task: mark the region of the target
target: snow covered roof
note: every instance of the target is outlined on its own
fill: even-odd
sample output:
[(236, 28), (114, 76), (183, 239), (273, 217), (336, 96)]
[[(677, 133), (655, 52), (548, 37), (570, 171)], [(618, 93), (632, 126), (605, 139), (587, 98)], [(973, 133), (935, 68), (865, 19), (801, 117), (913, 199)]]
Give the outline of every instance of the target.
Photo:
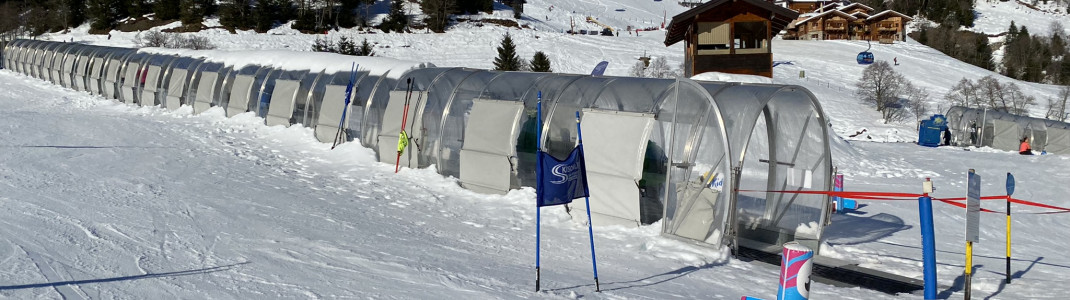
[(860, 3), (853, 3), (848, 5), (839, 7), (839, 10), (844, 11), (854, 8), (859, 7), (863, 8), (870, 12), (875, 11), (873, 8)]
[(386, 74), (390, 77), (399, 77), (405, 70), (435, 66), (432, 64), (381, 57), (354, 56), (322, 52), (311, 52), (280, 50), (242, 50), (238, 51), (220, 50), (200, 50), (153, 48), (143, 48), (138, 51), (144, 53), (177, 55), (204, 59), (208, 62), (220, 63), (238, 69), (251, 65), (255, 65), (285, 70), (304, 70), (323, 71), (327, 73), (334, 73), (350, 71), (351, 64), (355, 62), (360, 70), (366, 70), (371, 75), (381, 75)]
[(828, 15), (832, 14), (841, 16), (850, 21), (858, 20), (857, 18), (842, 11), (836, 10), (832, 10), (819, 13), (815, 14), (809, 17), (804, 19), (803, 18), (793, 24), (805, 23), (817, 18)]
[(886, 10), (884, 11), (879, 13), (868, 17), (866, 20), (871, 21), (887, 17), (896, 16), (903, 18), (907, 21), (913, 20), (912, 18), (904, 14), (891, 10)]
[(683, 40), (688, 32), (690, 32), (691, 25), (696, 22), (696, 18), (701, 14), (724, 4), (732, 2), (741, 1), (758, 8), (763, 9), (772, 13), (769, 18), (771, 22), (771, 32), (775, 34), (779, 32), (799, 16), (799, 12), (773, 4), (775, 3), (762, 0), (714, 0), (700, 5), (674, 16), (666, 28), (667, 30), (664, 45), (669, 46)]
[(857, 18), (865, 19), (869, 17), (870, 17), (870, 15), (864, 12), (857, 12), (853, 14), (851, 14), (851, 15)]
[(817, 9), (816, 11), (826, 11), (835, 9), (840, 6), (841, 6), (841, 4), (837, 2), (833, 3), (831, 3), (823, 6)]

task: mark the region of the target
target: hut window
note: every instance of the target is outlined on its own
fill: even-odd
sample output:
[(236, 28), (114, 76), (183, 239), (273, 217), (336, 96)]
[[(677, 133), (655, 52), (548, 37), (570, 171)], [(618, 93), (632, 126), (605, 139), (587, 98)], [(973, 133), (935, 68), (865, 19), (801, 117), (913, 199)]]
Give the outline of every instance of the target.
[(758, 22), (739, 22), (735, 23), (734, 38), (733, 42), (737, 53), (768, 53), (768, 38), (766, 21)]
[(722, 22), (699, 22), (697, 27), (698, 33), (698, 37), (696, 45), (700, 54), (727, 54), (730, 48), (729, 41), (730, 34), (729, 33), (730, 24)]

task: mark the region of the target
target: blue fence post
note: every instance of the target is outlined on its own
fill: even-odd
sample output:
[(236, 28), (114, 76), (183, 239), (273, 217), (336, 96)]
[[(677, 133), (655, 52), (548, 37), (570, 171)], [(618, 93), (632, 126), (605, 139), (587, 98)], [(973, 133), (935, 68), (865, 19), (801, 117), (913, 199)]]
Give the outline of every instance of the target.
[(937, 299), (937, 283), (936, 268), (935, 245), (935, 237), (933, 223), (932, 198), (928, 196), (932, 189), (932, 184), (927, 177), (925, 184), (925, 191), (924, 196), (919, 198), (919, 214), (922, 237), (923, 257), (924, 299), (928, 300), (933, 299)]

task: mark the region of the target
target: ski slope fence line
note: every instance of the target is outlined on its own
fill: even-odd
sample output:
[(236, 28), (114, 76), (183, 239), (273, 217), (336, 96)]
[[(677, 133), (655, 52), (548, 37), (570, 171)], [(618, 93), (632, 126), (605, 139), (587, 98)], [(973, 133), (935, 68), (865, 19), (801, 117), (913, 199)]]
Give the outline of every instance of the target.
[[(926, 196), (922, 194), (906, 193), (884, 192), (842, 191), (801, 191), (779, 190), (768, 191), (756, 190), (737, 190), (740, 192), (746, 192), (794, 194), (806, 194), (825, 195), (836, 197), (865, 200), (884, 201), (917, 201), (917, 198)], [(1011, 197), (1004, 195), (996, 196), (983, 196), (980, 200), (1007, 200), (1012, 203), (1054, 210), (1045, 212), (1020, 212), (1016, 214), (1047, 214), (1070, 213), (1070, 208), (1061, 207), (1042, 203), (1024, 200)], [(964, 208), (967, 206), (961, 202), (966, 200), (966, 197), (948, 198), (937, 198), (929, 196), (934, 200)], [(1004, 213), (1006, 212), (986, 209), (982, 208), (982, 212), (997, 213)]]

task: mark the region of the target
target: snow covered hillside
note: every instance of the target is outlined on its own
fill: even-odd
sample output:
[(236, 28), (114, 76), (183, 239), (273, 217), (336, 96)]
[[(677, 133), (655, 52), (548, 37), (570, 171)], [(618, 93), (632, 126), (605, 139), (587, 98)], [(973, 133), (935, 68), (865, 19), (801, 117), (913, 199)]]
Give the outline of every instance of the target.
[[(371, 151), (351, 142), (333, 150), (317, 141), (307, 127), (268, 127), (250, 113), (226, 119), (220, 107), (195, 116), (188, 107), (174, 112), (123, 105), (3, 70), (0, 74), (0, 129), (0, 167), (0, 232), (0, 296), (17, 299), (183, 298), (236, 299), (374, 298), (379, 299), (738, 299), (742, 294), (775, 300), (777, 267), (731, 259), (725, 252), (659, 237), (660, 223), (642, 228), (595, 227), (601, 294), (594, 291), (586, 229), (572, 222), (560, 208), (543, 209), (543, 292), (534, 293), (534, 191), (528, 187), (503, 196), (482, 195), (459, 188), (454, 178), (444, 178), (431, 170), (404, 170), (394, 175), (392, 166), (377, 163)], [(1026, 156), (992, 149), (928, 148), (911, 144), (917, 137), (914, 123), (882, 124), (878, 113), (855, 99), (853, 85), (863, 70), (853, 57), (868, 46), (856, 41), (774, 41), (775, 69), (773, 83), (802, 85), (818, 96), (838, 136), (833, 138), (833, 163), (847, 176), (847, 190), (917, 192), (926, 177), (936, 182), (936, 197), (964, 197), (967, 169), (974, 168), (983, 177), (982, 195), (1000, 195), (1007, 171), (1019, 178), (1016, 197), (1070, 208), (1070, 156)], [(606, 75), (624, 76), (640, 56), (666, 57), (673, 67), (682, 63), (683, 45), (663, 46), (664, 31), (622, 32), (619, 37), (563, 35), (573, 19), (590, 31), (600, 25), (585, 22), (588, 15), (611, 27), (659, 27), (662, 19), (686, 10), (674, 1), (587, 1), (531, 0), (526, 7), (528, 29), (462, 24), (443, 34), (359, 34), (355, 29), (329, 33), (326, 38), (353, 37), (375, 43), (376, 55), (448, 66), (490, 68), (502, 35), (510, 33), (524, 59), (541, 50), (549, 54), (556, 72), (587, 73), (600, 60), (611, 62)], [(1064, 255), (1070, 214), (1022, 214), (1014, 216), (1014, 283), (1003, 284), (1003, 214), (984, 214), (981, 221), (982, 241), (975, 246), (974, 296), (996, 299), (1062, 299), (1070, 292), (1060, 276), (1070, 270), (1070, 258)], [(859, 213), (835, 216), (821, 253), (912, 278), (921, 278), (920, 233), (916, 202), (864, 201)], [(899, 60), (896, 70), (930, 93), (934, 110), (947, 89), (962, 77), (1011, 79), (962, 63), (914, 41), (872, 47), (877, 60)], [(964, 256), (963, 209), (935, 203), (940, 297), (962, 298)], [(218, 30), (200, 33), (224, 50), (262, 49), (307, 51), (317, 37), (279, 28), (268, 34), (231, 34)], [(812, 299), (918, 299), (918, 295), (896, 295), (814, 283)], [(86, 26), (48, 39), (131, 47), (134, 34), (113, 32), (112, 37), (88, 35)], [(980, 27), (1006, 30), (1005, 21), (1049, 23), (1039, 18), (981, 9)], [(1057, 86), (1018, 82), (1025, 93), (1042, 100), (1056, 92)], [(870, 133), (846, 141), (839, 139), (864, 128)], [(987, 201), (983, 207), (1002, 211), (1004, 202)], [(1016, 205), (1015, 212), (1041, 212), (1046, 210)]]

